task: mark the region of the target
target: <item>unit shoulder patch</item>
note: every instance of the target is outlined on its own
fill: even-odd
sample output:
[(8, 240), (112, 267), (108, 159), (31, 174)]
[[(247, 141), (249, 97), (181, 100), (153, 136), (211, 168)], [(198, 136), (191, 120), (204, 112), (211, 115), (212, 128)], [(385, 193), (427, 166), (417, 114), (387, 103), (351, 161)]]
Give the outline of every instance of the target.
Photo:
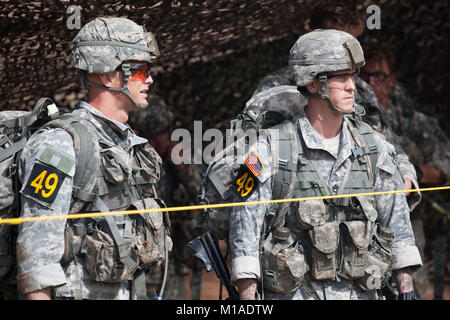
[(31, 173), (28, 179), (24, 185), (22, 191), (23, 194), (45, 205), (51, 205), (54, 201), (65, 178), (65, 174), (61, 171), (45, 163), (40, 162), (36, 161), (33, 166)]
[(237, 200), (244, 202), (250, 197), (257, 187), (259, 182), (256, 178), (254, 174), (246, 165), (242, 165), (239, 170), (235, 180), (234, 181), (231, 189)]

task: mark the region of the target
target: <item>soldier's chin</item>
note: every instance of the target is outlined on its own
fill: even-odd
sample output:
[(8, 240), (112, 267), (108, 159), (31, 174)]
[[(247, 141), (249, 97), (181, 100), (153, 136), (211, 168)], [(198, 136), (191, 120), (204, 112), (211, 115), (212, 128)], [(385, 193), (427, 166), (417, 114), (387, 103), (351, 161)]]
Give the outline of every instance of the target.
[(143, 98), (142, 96), (137, 99), (135, 99), (136, 102), (142, 105), (148, 105), (148, 102), (146, 98)]
[(343, 103), (336, 107), (336, 108), (345, 113), (351, 113), (353, 110), (353, 103)]

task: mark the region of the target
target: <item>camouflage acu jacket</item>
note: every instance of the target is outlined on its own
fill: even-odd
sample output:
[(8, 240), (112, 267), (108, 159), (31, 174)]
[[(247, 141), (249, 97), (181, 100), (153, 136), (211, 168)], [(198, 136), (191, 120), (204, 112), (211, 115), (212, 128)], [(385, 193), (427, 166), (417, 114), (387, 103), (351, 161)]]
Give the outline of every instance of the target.
[[(74, 297), (75, 289), (81, 289), (82, 299), (130, 299), (130, 293), (128, 281), (112, 283), (100, 283), (87, 278), (84, 258), (79, 258), (76, 265), (73, 261), (63, 266), (60, 262), (65, 252), (65, 240), (64, 233), (66, 222), (65, 218), (56, 220), (30, 222), (20, 225), (17, 243), (18, 276), (17, 281), (19, 293), (24, 294), (48, 287), (53, 287), (55, 297)], [(22, 182), (29, 181), (29, 176), (33, 174), (31, 169), (36, 167), (37, 159), (41, 159), (44, 153), (50, 150), (55, 156), (49, 161), (64, 161), (66, 169), (63, 175), (55, 172), (53, 178), (42, 181), (37, 178), (30, 183), (38, 188), (44, 184), (47, 194), (42, 193), (43, 199), (47, 196), (48, 201), (41, 201), (35, 197), (28, 196), (22, 188), (22, 217), (67, 215), (69, 211), (72, 197), (72, 189), (75, 170), (75, 156), (72, 138), (67, 132), (61, 129), (41, 129), (31, 137), (24, 149), (20, 160), (19, 173)], [(100, 138), (100, 143), (113, 146), (121, 143), (127, 150), (129, 165), (133, 156), (135, 146), (148, 143), (146, 139), (136, 136), (128, 126), (106, 117), (92, 106), (82, 101), (75, 108), (73, 113), (90, 122)], [(111, 136), (106, 129), (120, 131), (122, 135)], [(126, 224), (131, 216), (125, 215), (122, 220)], [(75, 279), (81, 278), (81, 283)]]

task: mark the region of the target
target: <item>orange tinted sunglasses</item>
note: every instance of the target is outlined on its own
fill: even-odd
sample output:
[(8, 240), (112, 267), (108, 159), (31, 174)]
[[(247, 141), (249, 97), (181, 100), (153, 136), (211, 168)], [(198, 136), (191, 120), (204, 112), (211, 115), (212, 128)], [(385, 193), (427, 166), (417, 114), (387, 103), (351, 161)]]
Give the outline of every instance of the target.
[(141, 80), (143, 83), (147, 80), (150, 75), (150, 71), (151, 65), (150, 63), (132, 63), (130, 66), (131, 76), (130, 74), (130, 79), (135, 80)]

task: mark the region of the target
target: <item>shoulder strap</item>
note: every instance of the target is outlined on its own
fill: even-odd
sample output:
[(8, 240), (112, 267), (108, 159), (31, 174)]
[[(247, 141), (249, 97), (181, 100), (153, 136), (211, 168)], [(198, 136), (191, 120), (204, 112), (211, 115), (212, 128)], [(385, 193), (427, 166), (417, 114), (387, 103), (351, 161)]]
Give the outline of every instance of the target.
[[(272, 130), (268, 130), (272, 154), (272, 169), (276, 169), (273, 173), (272, 188), (272, 199), (288, 199), (292, 198), (294, 190), (296, 169), (298, 160), (299, 146), (297, 137), (296, 128), (292, 121), (286, 121), (279, 125), (275, 126)], [(285, 222), (285, 218), (290, 203), (286, 202), (271, 206), (268, 214), (273, 223), (267, 223), (268, 231), (272, 228), (282, 227)]]
[(95, 186), (96, 178), (100, 169), (100, 148), (96, 137), (96, 133), (89, 122), (72, 113), (68, 113), (61, 116), (61, 117), (46, 124), (46, 127), (53, 128), (61, 128), (65, 130), (72, 136), (74, 145), (76, 160), (76, 168), (73, 186), (73, 198), (70, 213), (79, 212), (86, 203), (92, 201), (95, 195), (92, 192)]
[(363, 156), (367, 158), (369, 170), (371, 170), (371, 178), (373, 184), (376, 172), (376, 166), (378, 159), (379, 154), (377, 145), (375, 139), (373, 129), (367, 124), (361, 121), (357, 121), (349, 117), (348, 126), (349, 130), (358, 147), (352, 149), (353, 156), (356, 158)]

